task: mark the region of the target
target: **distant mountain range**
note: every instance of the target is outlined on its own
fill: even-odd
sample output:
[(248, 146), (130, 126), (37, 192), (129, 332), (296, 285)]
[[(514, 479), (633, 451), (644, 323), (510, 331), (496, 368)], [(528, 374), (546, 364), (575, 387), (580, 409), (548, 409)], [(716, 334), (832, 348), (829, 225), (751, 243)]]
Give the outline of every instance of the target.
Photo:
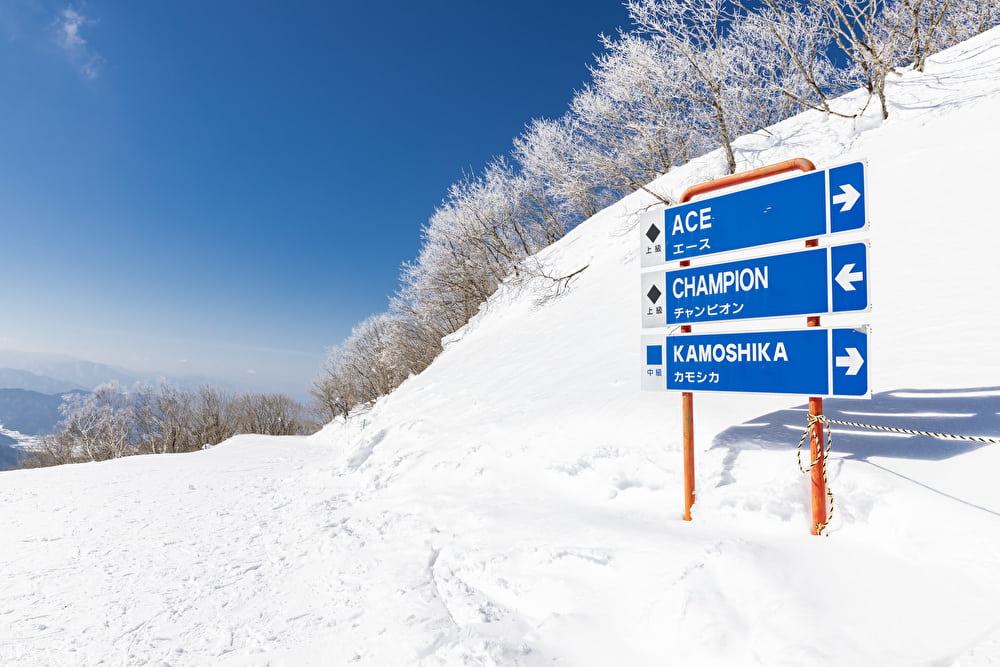
[(0, 423), (5, 429), (17, 431), (26, 435), (40, 435), (51, 431), (60, 418), (59, 408), (63, 394), (46, 394), (29, 390), (0, 388)]
[(111, 381), (117, 381), (127, 386), (141, 380), (144, 376), (124, 368), (67, 357), (48, 355), (42, 355), (3, 349), (0, 353), (0, 388), (18, 388), (47, 393), (56, 393), (78, 389), (90, 390), (100, 384)]
[(26, 370), (10, 368), (0, 368), (0, 389), (16, 389), (47, 394), (58, 394), (74, 390), (85, 389), (80, 385), (73, 382), (36, 374)]
[[(18, 388), (0, 388), (0, 424), (7, 432), (14, 431), (26, 436), (36, 436), (51, 432), (59, 421), (61, 417), (59, 410), (64, 392), (49, 394)], [(21, 443), (18, 439), (4, 433), (0, 433), (0, 471), (17, 465), (20, 455), (18, 447)], [(78, 388), (71, 391), (83, 391)], [(4, 377), (4, 373), (0, 373), (0, 377)]]
[(140, 372), (125, 368), (58, 355), (44, 355), (0, 348), (0, 388), (18, 388), (50, 394), (56, 394), (74, 390), (91, 390), (100, 384), (115, 381), (127, 388), (138, 382), (148, 382), (155, 383), (162, 379), (179, 388), (194, 389), (206, 384), (233, 391), (242, 391), (247, 389), (229, 382), (203, 376), (170, 376), (154, 372)]

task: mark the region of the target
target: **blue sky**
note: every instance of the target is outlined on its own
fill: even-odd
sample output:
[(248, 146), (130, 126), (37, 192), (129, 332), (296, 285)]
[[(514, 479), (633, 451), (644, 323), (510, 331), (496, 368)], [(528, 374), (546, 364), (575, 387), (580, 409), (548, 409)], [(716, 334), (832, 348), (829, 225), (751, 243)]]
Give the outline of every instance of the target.
[(389, 1), (370, 6), (352, 2), (91, 2), (71, 4), (41, 0), (0, 0), (0, 347), (74, 356), (145, 371), (202, 375), (265, 389), (304, 393), (329, 348), (346, 337), (355, 323), (386, 308), (402, 263), (417, 255), (420, 229), (452, 183), (508, 149), (530, 118), (559, 116), (584, 80), (601, 32), (612, 33), (628, 19), (618, 0), (518, 0), (501, 3)]

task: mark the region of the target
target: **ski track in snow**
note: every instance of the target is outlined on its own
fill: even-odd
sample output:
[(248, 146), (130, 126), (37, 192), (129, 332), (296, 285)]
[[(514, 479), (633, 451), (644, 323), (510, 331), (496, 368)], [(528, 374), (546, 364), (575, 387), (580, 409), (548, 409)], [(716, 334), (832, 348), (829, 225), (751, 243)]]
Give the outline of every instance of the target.
[[(795, 466), (795, 445), (805, 425), (805, 406), (795, 397), (698, 395), (696, 402), (697, 499), (694, 522), (681, 522), (680, 420), (677, 396), (639, 392), (636, 219), (649, 202), (640, 192), (608, 208), (538, 256), (555, 276), (587, 266), (557, 298), (538, 285), (505, 286), (467, 327), (451, 337), (437, 362), (361, 416), (335, 422), (311, 438), (238, 437), (204, 452), (0, 473), (0, 665), (720, 665), (988, 665), (1000, 663), (1000, 495), (991, 472), (1000, 469), (1000, 447), (836, 427), (829, 470), (836, 510), (828, 539), (809, 536), (808, 482)], [(1000, 435), (1000, 316), (985, 292), (1000, 281), (994, 249), (1000, 234), (991, 197), (1000, 136), (1000, 28), (933, 58), (924, 74), (910, 72), (890, 82), (891, 118), (884, 123), (872, 109), (853, 121), (807, 113), (739, 141), (741, 168), (802, 156), (824, 166), (866, 158), (870, 172), (872, 240), (872, 314), (823, 318), (826, 325), (867, 321), (873, 325), (872, 401), (826, 401), (831, 419), (972, 435)], [(712, 153), (661, 179), (655, 185), (676, 196), (686, 185), (719, 176), (719, 156)], [(852, 110), (862, 98), (852, 93), (837, 103)]]

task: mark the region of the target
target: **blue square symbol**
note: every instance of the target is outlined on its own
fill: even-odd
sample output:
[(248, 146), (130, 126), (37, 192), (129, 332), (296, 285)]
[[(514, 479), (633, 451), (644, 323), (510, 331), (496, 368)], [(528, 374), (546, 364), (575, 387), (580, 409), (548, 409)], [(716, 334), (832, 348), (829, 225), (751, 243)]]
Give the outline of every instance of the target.
[(659, 345), (646, 345), (646, 365), (663, 365), (663, 346)]

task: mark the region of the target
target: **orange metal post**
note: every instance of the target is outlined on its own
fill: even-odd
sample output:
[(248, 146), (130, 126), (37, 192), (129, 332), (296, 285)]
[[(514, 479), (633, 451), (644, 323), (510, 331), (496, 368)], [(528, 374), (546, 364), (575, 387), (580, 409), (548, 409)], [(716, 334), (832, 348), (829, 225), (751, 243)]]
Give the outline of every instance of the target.
[[(802, 158), (797, 158), (732, 175), (695, 185), (685, 190), (678, 203), (685, 203), (699, 195), (787, 172), (797, 170), (806, 172), (815, 170), (815, 165), (809, 160)], [(692, 520), (691, 509), (695, 501), (694, 442), (693, 392), (682, 392), (683, 430), (684, 484), (685, 505), (683, 517), (686, 521)], [(815, 482), (816, 476), (814, 467), (813, 506), (814, 519), (816, 515), (816, 489)], [(823, 514), (825, 522), (825, 484), (822, 486)], [(692, 328), (688, 325), (681, 325), (681, 333), (690, 333)], [(680, 267), (690, 266), (690, 261), (680, 261)], [(822, 412), (822, 399), (815, 399), (819, 402), (820, 415)], [(819, 326), (819, 318), (809, 318), (817, 320), (815, 326)], [(810, 398), (810, 408), (814, 398)]]
[[(692, 521), (691, 509), (695, 501), (694, 435), (693, 400), (693, 392), (682, 392), (682, 412), (684, 487), (684, 510), (683, 519), (687, 521)], [(681, 333), (691, 333), (691, 325), (682, 325), (680, 329)], [(684, 260), (678, 264), (682, 267), (690, 267), (690, 261)]]
[[(824, 436), (821, 422), (817, 421), (813, 424), (810, 436), (810, 454), (813, 465), (811, 469), (811, 492), (812, 520), (811, 533), (819, 536), (827, 520), (827, 502), (825, 472), (826, 463), (825, 459)], [(809, 414), (815, 416), (821, 416), (823, 412), (823, 399), (819, 397), (809, 397)]]
[(695, 491), (694, 480), (695, 476), (694, 463), (694, 445), (693, 392), (682, 392), (683, 426), (683, 436), (684, 440), (683, 447), (684, 489), (685, 505), (683, 519), (687, 521), (692, 521), (691, 509), (695, 501)]
[[(826, 465), (825, 456), (824, 435), (821, 421), (813, 422), (810, 434), (811, 489), (812, 524), (810, 533), (818, 536), (827, 520), (827, 494), (825, 469)], [(809, 416), (823, 416), (823, 397), (809, 397)], [(817, 327), (821, 325), (819, 316), (807, 317), (807, 327)], [(805, 247), (818, 247), (819, 243), (818, 239), (808, 239)]]

